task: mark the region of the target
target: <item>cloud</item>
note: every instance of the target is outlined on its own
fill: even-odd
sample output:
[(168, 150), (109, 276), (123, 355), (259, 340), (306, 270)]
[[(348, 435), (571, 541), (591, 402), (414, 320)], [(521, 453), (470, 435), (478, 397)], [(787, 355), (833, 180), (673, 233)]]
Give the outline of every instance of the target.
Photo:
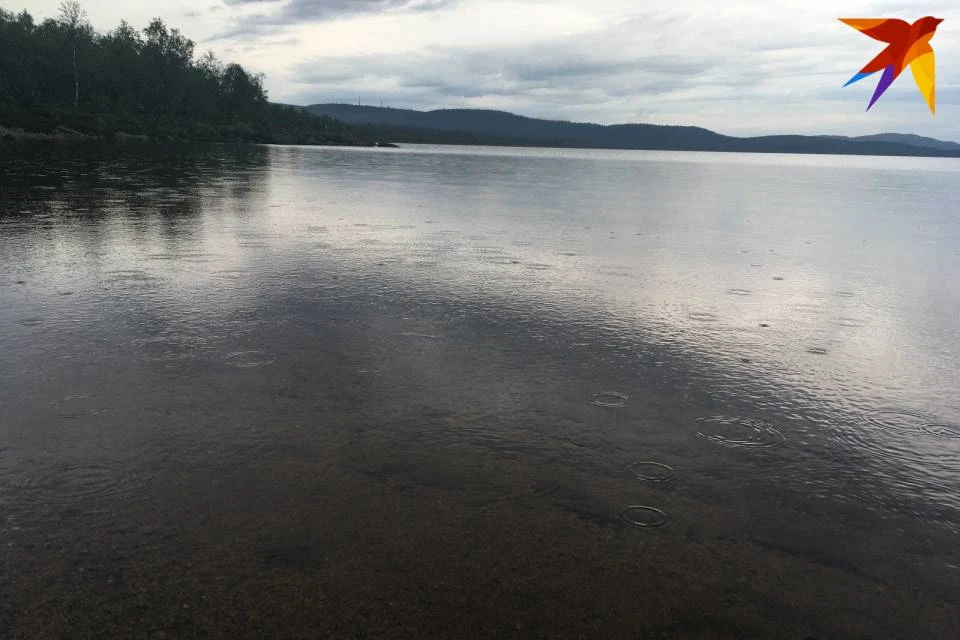
[(673, 24), (682, 33), (685, 16), (660, 16), (654, 22), (643, 16), (621, 21), (603, 30), (573, 38), (555, 37), (527, 45), (494, 48), (441, 46), (426, 47), (420, 51), (377, 56), (359, 55), (315, 59), (291, 67), (288, 77), (300, 86), (297, 97), (302, 102), (326, 101), (335, 96), (363, 94), (382, 97), (386, 101), (423, 107), (497, 105), (505, 109), (534, 108), (534, 115), (563, 116), (575, 113), (614, 111), (625, 114), (662, 112), (665, 102), (677, 101), (705, 102), (781, 95), (784, 88), (768, 85), (768, 75), (810, 73), (817, 69), (804, 52), (775, 50), (758, 53), (752, 66), (728, 63), (744, 53), (717, 42), (697, 48), (686, 45), (664, 28)]
[(499, 98), (505, 101), (536, 95), (543, 106), (600, 102), (632, 95), (641, 89), (659, 92), (692, 86), (694, 74), (703, 70), (703, 61), (693, 61), (673, 56), (620, 57), (574, 49), (556, 49), (543, 45), (490, 52), (482, 49), (436, 48), (424, 52), (375, 57), (355, 56), (310, 61), (296, 66), (291, 75), (297, 82), (311, 87), (304, 94), (319, 96), (327, 92), (342, 93), (348, 87), (373, 95), (379, 93), (394, 99), (412, 100), (422, 104), (426, 101), (438, 105), (475, 98)]
[[(943, 65), (938, 78), (939, 116), (929, 119), (908, 74), (904, 75), (870, 114), (862, 113), (873, 87), (840, 89), (844, 81), (878, 51), (869, 39), (859, 42), (825, 5), (790, 22), (781, 14), (758, 12), (744, 5), (710, 13), (707, 21), (702, 10), (679, 3), (677, 9), (631, 12), (621, 19), (609, 20), (593, 31), (564, 37), (555, 32), (532, 35), (529, 44), (426, 44), (415, 50), (389, 53), (319, 56), (288, 67), (285, 73), (285, 101), (302, 104), (362, 99), (368, 103), (422, 109), (450, 107), (498, 108), (533, 116), (604, 122), (644, 121), (662, 124), (694, 124), (733, 134), (796, 133), (870, 133), (881, 129), (910, 130), (942, 137), (958, 137), (959, 122), (948, 114), (949, 105), (958, 104), (956, 74)], [(938, 60), (948, 60), (948, 40), (938, 44)]]
[[(92, 21), (99, 26), (115, 24), (121, 17), (142, 25), (155, 14), (202, 9), (186, 32), (203, 46), (256, 72), (264, 72), (271, 97), (284, 103), (355, 101), (421, 109), (452, 107), (497, 108), (534, 116), (606, 123), (647, 121), (660, 124), (692, 124), (736, 134), (799, 132), (851, 134), (897, 130), (960, 140), (960, 68), (951, 61), (960, 59), (960, 23), (945, 0), (850, 0), (839, 8), (832, 0), (778, 0), (775, 6), (752, 0), (672, 0), (668, 3), (639, 3), (634, 0), (205, 0), (193, 6), (160, 2), (148, 6), (121, 0), (101, 0), (90, 7)], [(864, 82), (842, 89), (843, 82), (881, 50), (883, 46), (839, 22), (838, 17), (898, 17), (910, 20), (929, 14), (947, 18), (932, 43), (937, 55), (937, 116), (931, 118), (907, 70), (869, 113), (863, 112), (877, 82)], [(57, 0), (30, 0), (42, 17), (55, 16)]]
[[(325, 22), (342, 18), (389, 13), (410, 12), (429, 12), (451, 7), (458, 4), (460, 0), (288, 0), (272, 12), (243, 15), (224, 31), (217, 35), (217, 39), (245, 35), (263, 35), (273, 33), (291, 26), (307, 23)], [(274, 0), (224, 0), (230, 6), (257, 5), (268, 3), (275, 3)]]

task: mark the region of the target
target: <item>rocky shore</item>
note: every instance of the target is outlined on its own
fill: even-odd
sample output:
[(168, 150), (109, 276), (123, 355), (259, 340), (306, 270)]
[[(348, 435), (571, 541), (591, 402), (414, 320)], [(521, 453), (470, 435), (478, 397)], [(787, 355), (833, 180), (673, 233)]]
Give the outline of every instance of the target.
[[(7, 127), (0, 124), (0, 142), (13, 142), (42, 140), (47, 141), (85, 140), (146, 141), (153, 140), (157, 141), (190, 142), (190, 139), (166, 136), (154, 137), (143, 134), (133, 134), (118, 130), (108, 135), (101, 135), (84, 133), (63, 125), (59, 125), (51, 132), (42, 132), (28, 131), (18, 127)], [(397, 148), (399, 146), (390, 142), (354, 143), (333, 141), (307, 140), (296, 143), (317, 146), (333, 145), (338, 146), (364, 146)], [(231, 140), (219, 140), (223, 142), (248, 143), (256, 143), (260, 141), (241, 138)]]
[(104, 136), (87, 134), (59, 124), (54, 131), (49, 133), (28, 131), (17, 127), (7, 127), (0, 125), (0, 141), (9, 142), (32, 140), (94, 140), (111, 139), (120, 141), (127, 140), (149, 140), (148, 136), (141, 134), (129, 134), (122, 131), (118, 131), (108, 138)]

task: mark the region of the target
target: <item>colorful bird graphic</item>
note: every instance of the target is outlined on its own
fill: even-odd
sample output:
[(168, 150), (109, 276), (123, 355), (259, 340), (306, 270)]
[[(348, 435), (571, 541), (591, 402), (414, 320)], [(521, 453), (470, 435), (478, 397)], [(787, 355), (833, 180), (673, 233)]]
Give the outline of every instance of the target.
[(942, 19), (927, 16), (915, 21), (912, 25), (900, 19), (839, 19), (844, 23), (879, 41), (887, 43), (887, 47), (848, 81), (844, 86), (847, 86), (879, 71), (884, 71), (866, 110), (872, 107), (904, 69), (909, 65), (917, 85), (931, 111), (935, 115), (935, 54), (929, 43)]

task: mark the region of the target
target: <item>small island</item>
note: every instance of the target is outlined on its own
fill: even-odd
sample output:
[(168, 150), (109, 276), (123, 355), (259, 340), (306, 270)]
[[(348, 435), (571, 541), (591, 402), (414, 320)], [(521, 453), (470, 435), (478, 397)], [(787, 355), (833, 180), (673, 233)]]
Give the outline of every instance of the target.
[(140, 31), (124, 21), (108, 33), (99, 33), (90, 25), (79, 2), (62, 2), (59, 17), (37, 23), (26, 10), (16, 14), (0, 8), (0, 142), (36, 139), (170, 140), (321, 145), (392, 146), (336, 119), (269, 102), (261, 74), (251, 74), (238, 64), (221, 62), (212, 51), (195, 57), (195, 42), (157, 18)]

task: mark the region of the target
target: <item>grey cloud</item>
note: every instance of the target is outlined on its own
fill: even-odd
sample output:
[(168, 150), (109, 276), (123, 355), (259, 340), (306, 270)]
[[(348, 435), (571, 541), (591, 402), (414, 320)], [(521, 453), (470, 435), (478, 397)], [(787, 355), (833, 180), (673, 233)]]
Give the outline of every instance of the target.
[[(877, 116), (860, 117), (872, 89), (840, 89), (842, 85), (871, 55), (842, 24), (829, 21), (791, 30), (756, 26), (749, 37), (711, 37), (711, 31), (732, 29), (731, 25), (704, 24), (700, 16), (676, 14), (642, 14), (614, 23), (601, 32), (573, 37), (555, 37), (524, 46), (500, 47), (430, 47), (414, 52), (322, 58), (293, 66), (287, 74), (284, 101), (301, 104), (357, 100), (358, 94), (365, 103), (420, 109), (464, 106), (498, 108), (538, 117), (617, 122), (642, 120), (668, 124), (699, 124), (716, 129), (744, 132), (773, 126), (774, 131), (798, 130), (849, 121), (850, 128), (876, 126)], [(892, 93), (880, 109), (903, 121), (923, 125), (927, 120), (916, 121), (917, 97), (909, 90), (899, 96)], [(938, 78), (938, 102), (941, 107), (958, 102), (956, 76), (946, 67)], [(947, 60), (946, 40), (937, 54)]]
[[(823, 42), (780, 42), (771, 34), (763, 49), (756, 39), (745, 39), (751, 50), (720, 46), (698, 34), (677, 36), (667, 34), (689, 34), (703, 22), (693, 15), (643, 13), (614, 24), (604, 32), (573, 38), (557, 38), (526, 46), (493, 49), (429, 48), (420, 52), (377, 56), (352, 56), (316, 60), (294, 68), (288, 79), (305, 86), (300, 96), (310, 99), (332, 92), (374, 91), (390, 98), (433, 95), (434, 104), (476, 98), (522, 100), (530, 96), (560, 106), (564, 100), (587, 104), (665, 97), (684, 91), (718, 96), (779, 95), (783, 88), (768, 86), (767, 81), (787, 77), (802, 84), (817, 85), (811, 79), (834, 72), (844, 76), (849, 65), (834, 51), (824, 51)], [(835, 83), (829, 82), (823, 85), (831, 90)]]
[[(328, 21), (339, 18), (386, 13), (407, 12), (423, 12), (434, 11), (458, 4), (461, 0), (289, 0), (272, 12), (253, 14), (240, 17), (226, 30), (215, 37), (224, 38), (242, 35), (262, 35), (274, 33), (287, 27), (303, 23)], [(231, 6), (241, 5), (263, 4), (274, 0), (224, 0)]]
[(340, 95), (362, 93), (381, 96), (389, 102), (423, 106), (447, 105), (463, 99), (484, 99), (513, 104), (530, 101), (542, 106), (561, 110), (570, 105), (596, 104), (627, 99), (640, 93), (651, 94), (667, 93), (693, 86), (712, 65), (710, 59), (664, 54), (630, 55), (625, 52), (599, 51), (588, 38), (496, 50), (461, 48), (432, 48), (422, 52), (371, 57), (355, 56), (320, 59), (297, 65), (289, 77), (306, 88), (300, 94), (301, 101), (324, 101)]
[(433, 108), (463, 105), (484, 105), (544, 117), (583, 118), (577, 115), (588, 112), (612, 122), (634, 119), (622, 114), (648, 113), (647, 120), (656, 120), (653, 114), (675, 112), (680, 108), (709, 113), (714, 106), (761, 102), (786, 110), (801, 100), (846, 98), (838, 92), (849, 68), (843, 61), (830, 61), (833, 52), (824, 53), (816, 42), (806, 48), (794, 46), (751, 53), (748, 64), (740, 64), (738, 52), (725, 56), (700, 54), (656, 43), (639, 51), (631, 25), (584, 38), (558, 39), (529, 46), (496, 49), (436, 47), (413, 53), (373, 56), (354, 56), (319, 59), (294, 66), (287, 78), (303, 87), (287, 101), (301, 104), (342, 100), (344, 96), (362, 96), (372, 102), (414, 108)]

